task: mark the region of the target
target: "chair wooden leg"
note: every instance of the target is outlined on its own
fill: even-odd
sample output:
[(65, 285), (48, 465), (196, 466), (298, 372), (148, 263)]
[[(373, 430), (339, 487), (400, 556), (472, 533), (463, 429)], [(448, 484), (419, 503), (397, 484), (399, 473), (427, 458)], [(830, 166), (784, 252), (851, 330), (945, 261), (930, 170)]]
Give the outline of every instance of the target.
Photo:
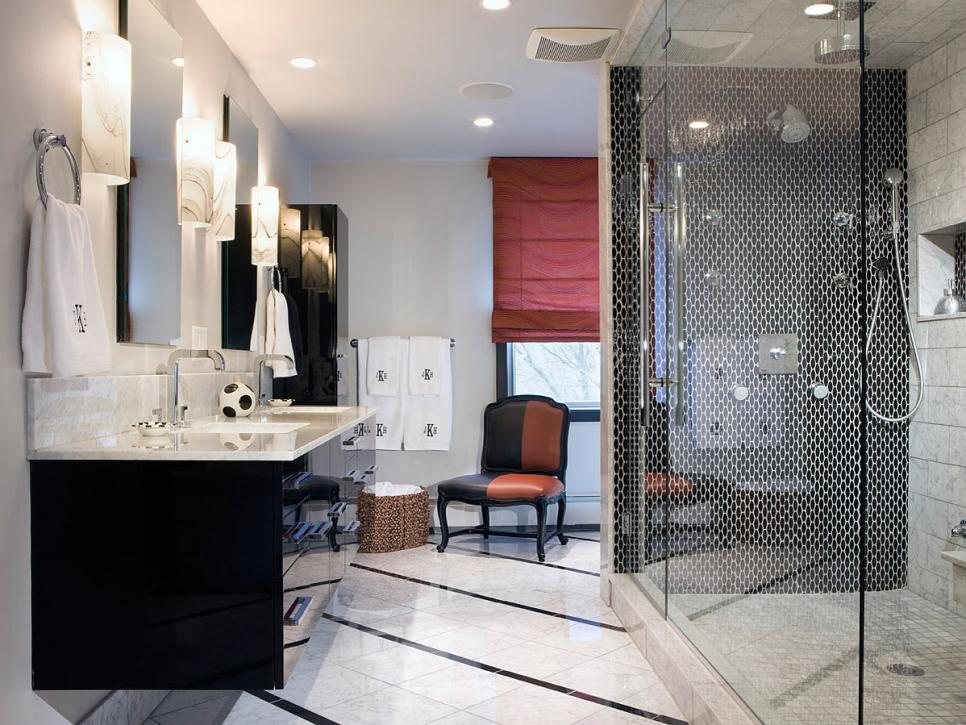
[(440, 543), (437, 547), (437, 552), (444, 552), (448, 544), (449, 532), (446, 516), (446, 511), (448, 500), (441, 495), (438, 495), (437, 506), (437, 510), (440, 526), (441, 539)]
[(545, 561), (546, 517), (547, 519), (547, 503), (546, 499), (540, 499), (535, 505), (537, 512), (537, 522), (538, 526), (537, 541), (537, 547), (538, 559), (541, 563)]
[(562, 495), (558, 501), (557, 524), (557, 537), (561, 545), (566, 545), (568, 541), (563, 529), (566, 509), (566, 496)]
[(490, 517), (489, 506), (483, 504), (481, 507), (482, 518), (483, 536), (484, 539), (488, 539), (490, 534)]

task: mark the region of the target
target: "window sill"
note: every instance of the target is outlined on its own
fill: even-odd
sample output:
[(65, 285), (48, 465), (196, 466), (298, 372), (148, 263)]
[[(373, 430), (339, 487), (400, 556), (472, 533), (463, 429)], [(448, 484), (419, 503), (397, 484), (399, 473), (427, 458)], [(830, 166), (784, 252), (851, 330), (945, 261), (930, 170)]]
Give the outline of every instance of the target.
[(600, 422), (600, 408), (570, 408), (570, 418), (572, 423), (577, 423)]

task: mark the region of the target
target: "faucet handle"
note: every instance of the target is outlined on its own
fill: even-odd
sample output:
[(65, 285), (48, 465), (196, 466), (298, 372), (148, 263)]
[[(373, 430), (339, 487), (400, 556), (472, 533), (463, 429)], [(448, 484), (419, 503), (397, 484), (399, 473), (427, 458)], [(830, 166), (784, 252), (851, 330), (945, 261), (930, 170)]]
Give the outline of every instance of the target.
[(155, 408), (151, 411), (157, 422), (161, 422), (162, 416), (162, 408)]
[(957, 537), (966, 538), (966, 519), (962, 519), (959, 524), (952, 529), (951, 534), (953, 537)]

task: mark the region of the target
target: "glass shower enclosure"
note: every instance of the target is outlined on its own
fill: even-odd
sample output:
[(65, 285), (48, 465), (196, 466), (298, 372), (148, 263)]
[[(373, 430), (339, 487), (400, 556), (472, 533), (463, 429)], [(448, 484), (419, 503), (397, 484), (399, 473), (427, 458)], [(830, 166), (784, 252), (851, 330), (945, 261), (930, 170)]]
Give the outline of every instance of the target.
[(966, 668), (955, 662), (966, 641), (963, 612), (931, 602), (908, 584), (910, 446), (908, 414), (918, 398), (919, 373), (908, 329), (909, 266), (906, 186), (907, 148), (906, 70), (890, 58), (870, 54), (864, 24), (870, 3), (842, 2), (824, 17), (805, 15), (805, 2), (772, 2), (768, 13), (743, 19), (733, 3), (668, 0), (644, 35), (630, 64), (610, 69), (614, 262), (615, 571), (628, 573), (762, 721), (769, 723), (960, 723), (966, 720)]

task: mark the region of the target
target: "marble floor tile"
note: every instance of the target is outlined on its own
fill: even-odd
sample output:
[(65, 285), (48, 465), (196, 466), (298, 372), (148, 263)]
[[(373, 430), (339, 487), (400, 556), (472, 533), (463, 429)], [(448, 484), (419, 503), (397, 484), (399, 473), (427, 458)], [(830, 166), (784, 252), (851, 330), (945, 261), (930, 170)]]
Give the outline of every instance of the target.
[(239, 698), (238, 692), (211, 699), (206, 700), (163, 714), (152, 714), (151, 719), (159, 725), (220, 725), (233, 712)]
[(348, 668), (337, 665), (328, 665), (317, 669), (303, 669), (293, 675), (282, 689), (271, 691), (275, 695), (317, 712), (343, 702), (387, 688), (389, 684), (383, 681)]
[(517, 673), (537, 678), (545, 678), (551, 675), (589, 662), (591, 658), (565, 650), (554, 648), (538, 642), (530, 641), (480, 658), (484, 663)]
[(324, 716), (335, 721), (341, 725), (420, 725), (433, 722), (457, 712), (455, 709), (433, 699), (396, 687), (391, 687), (341, 704), (324, 712)]
[(452, 664), (450, 660), (406, 646), (401, 645), (394, 648), (341, 663), (345, 667), (392, 684), (399, 684), (445, 668)]
[(216, 699), (230, 695), (237, 695), (238, 691), (226, 690), (174, 690), (167, 695), (150, 715), (154, 717), (185, 708), (197, 705), (206, 701)]
[(507, 634), (493, 631), (473, 625), (469, 625), (424, 639), (420, 643), (460, 656), (478, 660), (483, 656), (521, 644), (527, 640)]
[(607, 660), (602, 657), (547, 677), (550, 682), (626, 704), (630, 698), (643, 690), (660, 683), (660, 678), (651, 670)]
[(223, 720), (224, 725), (304, 725), (305, 720), (300, 717), (266, 702), (247, 693), (243, 693), (229, 715)]
[(433, 725), (492, 725), (494, 721), (483, 718), (465, 711), (460, 711), (433, 722)]
[(460, 709), (465, 709), (496, 696), (523, 686), (522, 682), (462, 664), (455, 664), (450, 667), (403, 683), (401, 687)]
[(562, 624), (542, 635), (540, 641), (550, 646), (584, 655), (590, 657), (598, 657), (633, 643), (626, 633), (586, 624), (565, 620)]
[(378, 621), (378, 627), (380, 631), (411, 640), (417, 640), (457, 629), (463, 626), (465, 620), (451, 619), (420, 610), (410, 612)]
[(467, 709), (471, 713), (498, 723), (508, 725), (536, 724), (543, 725), (570, 725), (579, 721), (602, 709), (603, 706), (540, 687), (527, 684), (522, 687), (491, 699)]

